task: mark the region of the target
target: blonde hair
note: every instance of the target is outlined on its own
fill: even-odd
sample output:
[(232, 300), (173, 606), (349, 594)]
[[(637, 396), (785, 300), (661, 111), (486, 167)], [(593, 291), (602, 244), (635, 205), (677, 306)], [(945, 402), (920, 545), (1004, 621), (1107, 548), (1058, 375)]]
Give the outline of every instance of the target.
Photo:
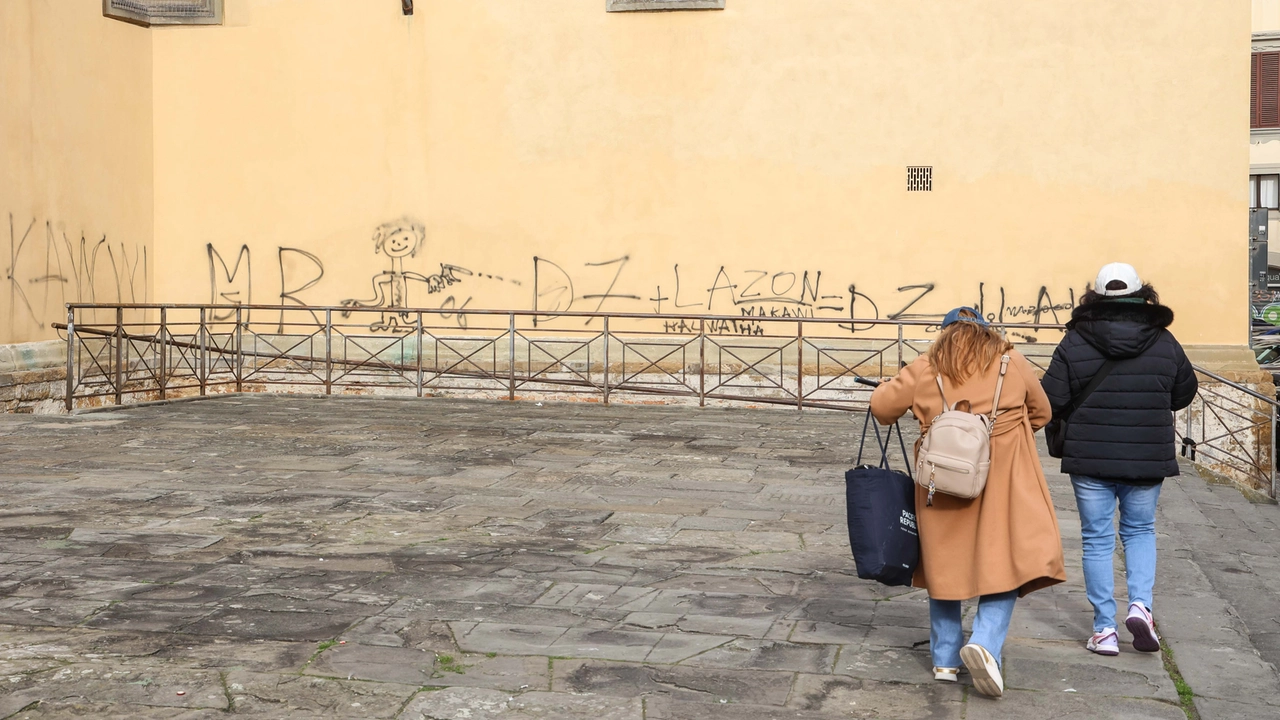
[[(996, 331), (975, 322), (960, 321), (952, 324), (941, 332), (938, 338), (929, 349), (928, 355), (931, 365), (942, 377), (956, 385), (962, 384), (971, 377), (989, 367), (995, 358), (1011, 350), (1013, 346)], [(960, 311), (961, 318), (978, 318), (972, 312)]]

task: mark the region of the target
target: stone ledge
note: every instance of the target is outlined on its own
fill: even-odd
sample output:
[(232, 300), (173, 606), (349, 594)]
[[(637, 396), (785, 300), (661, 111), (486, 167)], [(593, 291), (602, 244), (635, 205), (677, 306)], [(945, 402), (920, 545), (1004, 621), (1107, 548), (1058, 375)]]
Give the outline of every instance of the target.
[(1183, 347), (1188, 357), (1195, 365), (1221, 376), (1231, 381), (1246, 384), (1272, 384), (1272, 375), (1260, 368), (1252, 351), (1247, 345), (1188, 345)]
[(59, 367), (64, 367), (66, 362), (66, 343), (62, 339), (36, 342), (4, 344), (0, 346), (0, 373), (15, 373)]

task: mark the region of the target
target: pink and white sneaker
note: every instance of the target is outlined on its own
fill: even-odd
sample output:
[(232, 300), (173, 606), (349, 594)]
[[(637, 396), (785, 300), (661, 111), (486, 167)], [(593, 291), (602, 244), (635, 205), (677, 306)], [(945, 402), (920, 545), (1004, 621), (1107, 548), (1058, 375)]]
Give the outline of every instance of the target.
[(1117, 631), (1113, 628), (1107, 628), (1102, 631), (1094, 634), (1088, 641), (1086, 647), (1088, 650), (1100, 655), (1111, 656), (1119, 655), (1118, 638)]
[(1128, 629), (1133, 636), (1133, 649), (1143, 652), (1160, 652), (1160, 641), (1155, 629), (1152, 615), (1142, 602), (1133, 602), (1129, 607), (1129, 612), (1125, 624)]

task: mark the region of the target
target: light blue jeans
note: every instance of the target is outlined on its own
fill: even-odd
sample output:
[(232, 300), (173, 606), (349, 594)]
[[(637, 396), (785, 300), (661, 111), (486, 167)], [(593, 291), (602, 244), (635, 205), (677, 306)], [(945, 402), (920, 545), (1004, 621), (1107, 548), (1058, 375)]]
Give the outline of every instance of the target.
[(1129, 602), (1142, 602), (1147, 608), (1151, 608), (1156, 569), (1155, 517), (1161, 483), (1147, 486), (1125, 484), (1081, 475), (1072, 475), (1071, 479), (1082, 526), (1083, 568), (1087, 597), (1094, 609), (1094, 632), (1118, 627), (1114, 594), (1115, 511), (1118, 505), (1120, 511), (1119, 532), (1125, 554), (1126, 577)]
[[(964, 643), (963, 637), (961, 601), (929, 599), (931, 624), (930, 645), (934, 667), (957, 668), (961, 666), (960, 651)], [(1004, 593), (981, 596), (973, 625), (970, 642), (981, 646), (991, 653), (998, 663), (1003, 663), (1001, 654), (1019, 591), (1013, 590)]]

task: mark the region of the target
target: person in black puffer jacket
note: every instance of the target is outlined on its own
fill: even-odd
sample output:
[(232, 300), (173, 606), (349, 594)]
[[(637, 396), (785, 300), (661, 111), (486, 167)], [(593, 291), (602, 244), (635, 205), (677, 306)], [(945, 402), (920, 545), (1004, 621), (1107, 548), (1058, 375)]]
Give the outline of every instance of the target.
[(1082, 296), (1042, 382), (1056, 419), (1061, 417), (1109, 360), (1110, 372), (1068, 418), (1061, 469), (1071, 477), (1082, 527), (1083, 563), (1087, 595), (1094, 608), (1094, 633), (1085, 646), (1102, 655), (1119, 654), (1113, 582), (1114, 521), (1117, 504), (1120, 510), (1120, 533), (1126, 557), (1129, 610), (1125, 624), (1133, 635), (1134, 649), (1150, 653), (1160, 649), (1151, 611), (1156, 562), (1155, 511), (1163, 478), (1179, 475), (1172, 413), (1190, 405), (1198, 389), (1195, 373), (1180, 344), (1168, 329), (1174, 318), (1172, 310), (1162, 305), (1153, 287), (1142, 283), (1132, 265), (1113, 263), (1102, 268), (1093, 287)]

